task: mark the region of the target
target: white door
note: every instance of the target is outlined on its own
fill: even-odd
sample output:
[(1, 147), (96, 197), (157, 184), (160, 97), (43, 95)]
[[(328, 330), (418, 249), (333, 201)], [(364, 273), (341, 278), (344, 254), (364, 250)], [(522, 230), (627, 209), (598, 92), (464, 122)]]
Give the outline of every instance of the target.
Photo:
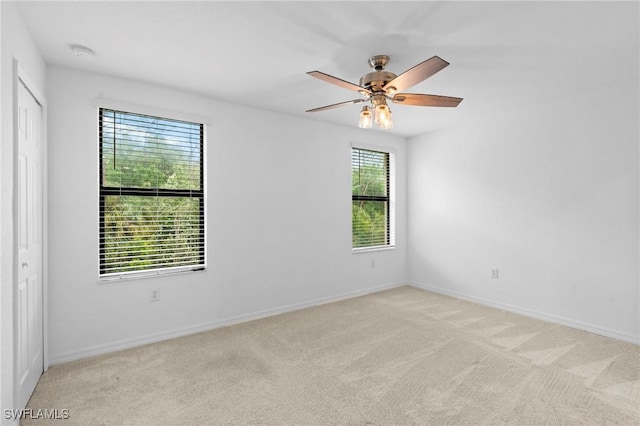
[(18, 97), (18, 116), (17, 179), (16, 197), (18, 213), (17, 218), (17, 272), (18, 284), (16, 294), (16, 398), (17, 408), (24, 408), (34, 390), (43, 370), (43, 281), (42, 272), (43, 268), (42, 217), (43, 213), (42, 164), (43, 159), (42, 110), (41, 106), (23, 83), (19, 80)]

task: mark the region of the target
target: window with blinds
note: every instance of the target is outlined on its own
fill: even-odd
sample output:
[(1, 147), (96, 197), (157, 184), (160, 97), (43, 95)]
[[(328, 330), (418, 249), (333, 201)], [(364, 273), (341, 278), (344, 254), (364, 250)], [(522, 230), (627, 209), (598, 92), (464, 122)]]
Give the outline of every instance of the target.
[(132, 273), (203, 269), (205, 264), (204, 177), (203, 161), (204, 141), (204, 125), (196, 123), (100, 108), (99, 113), (99, 160), (100, 173), (99, 198), (100, 276), (105, 277)]
[(352, 248), (357, 249), (390, 246), (394, 244), (393, 237), (393, 212), (392, 185), (394, 169), (393, 154), (389, 153), (353, 147), (352, 152)]

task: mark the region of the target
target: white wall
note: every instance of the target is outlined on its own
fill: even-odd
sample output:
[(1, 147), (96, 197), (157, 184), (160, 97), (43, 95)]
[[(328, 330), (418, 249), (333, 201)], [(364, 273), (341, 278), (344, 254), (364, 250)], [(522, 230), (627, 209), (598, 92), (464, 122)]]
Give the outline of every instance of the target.
[[(482, 120), (461, 124), (455, 128), (410, 139), (408, 144), (409, 164), (409, 279), (416, 285), (463, 297), (633, 342), (639, 342), (639, 188), (638, 145), (639, 141), (638, 50), (629, 52), (613, 52), (620, 61), (612, 61), (602, 52), (599, 61), (607, 65), (573, 75), (575, 91), (566, 90), (538, 104), (511, 106), (512, 112), (489, 110)], [(499, 268), (499, 279), (490, 279), (492, 268)], [(564, 64), (554, 63), (561, 75)]]
[[(219, 102), (205, 97), (130, 81), (53, 67), (48, 74), (49, 133), (50, 345), (51, 363), (55, 363), (235, 321), (406, 282), (406, 140), (383, 133), (333, 125)], [(208, 117), (208, 271), (147, 279), (100, 283), (98, 279), (98, 224), (97, 121), (95, 101), (100, 98)], [(363, 254), (351, 253), (350, 143), (361, 142), (394, 148), (397, 154), (397, 249)], [(149, 290), (161, 289), (161, 301), (149, 303)], [(376, 260), (376, 269), (371, 268), (371, 259)]]
[[(0, 151), (0, 321), (0, 408), (14, 408), (13, 387), (14, 380), (13, 333), (14, 324), (13, 295), (14, 278), (13, 269), (14, 228), (13, 223), (14, 147), (13, 130), (14, 76), (13, 65), (16, 59), (22, 71), (29, 79), (35, 90), (44, 93), (46, 68), (43, 60), (26, 29), (21, 16), (15, 5), (10, 2), (0, 2), (1, 36), (0, 57), (1, 61), (0, 82), (1, 136)], [(2, 416), (1, 423), (11, 423)]]

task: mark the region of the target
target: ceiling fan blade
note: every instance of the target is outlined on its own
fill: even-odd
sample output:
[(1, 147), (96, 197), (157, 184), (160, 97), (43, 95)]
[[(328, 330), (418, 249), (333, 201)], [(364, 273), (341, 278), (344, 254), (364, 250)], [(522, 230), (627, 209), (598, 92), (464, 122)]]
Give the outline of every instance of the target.
[(350, 90), (357, 91), (361, 93), (370, 95), (371, 93), (368, 89), (333, 76), (323, 73), (319, 71), (311, 71), (306, 73), (307, 74), (334, 85)]
[(366, 99), (354, 99), (356, 100), (352, 100), (320, 107), (308, 110), (305, 112), (317, 112), (331, 109), (343, 106), (349, 104), (354, 104), (369, 101)]
[(433, 57), (422, 62), (399, 75), (384, 86), (386, 88), (391, 87), (395, 87), (396, 91), (401, 91), (413, 86), (418, 83), (430, 77), (450, 64), (437, 56), (433, 56)]
[(420, 94), (398, 93), (392, 98), (392, 102), (404, 105), (421, 106), (446, 107), (455, 107), (464, 99), (462, 98), (434, 95), (424, 94)]

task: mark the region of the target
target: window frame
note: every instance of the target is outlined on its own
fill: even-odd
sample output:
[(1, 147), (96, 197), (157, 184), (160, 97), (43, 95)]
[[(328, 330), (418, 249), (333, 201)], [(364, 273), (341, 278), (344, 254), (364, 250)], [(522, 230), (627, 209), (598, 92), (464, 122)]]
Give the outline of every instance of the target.
[[(207, 188), (206, 182), (207, 176), (206, 157), (207, 135), (207, 121), (205, 117), (167, 111), (155, 108), (149, 108), (108, 100), (100, 99), (95, 102), (97, 117), (96, 121), (98, 142), (98, 188), (98, 278), (101, 283), (116, 280), (135, 279), (186, 272), (203, 271), (207, 268)], [(104, 232), (104, 225), (105, 201), (107, 196), (180, 197), (197, 198), (199, 202), (199, 233), (202, 243), (197, 264), (164, 267), (140, 270), (102, 273), (105, 251), (105, 244), (102, 240)], [(199, 167), (200, 189), (174, 189), (123, 187), (114, 187), (104, 186), (103, 159), (102, 116), (104, 110), (166, 120), (186, 122), (200, 126), (200, 140)]]
[(386, 218), (386, 240), (385, 244), (360, 247), (353, 247), (353, 218), (351, 221), (351, 241), (352, 253), (357, 253), (395, 249), (396, 243), (395, 239), (396, 237), (395, 227), (396, 223), (395, 211), (396, 203), (395, 199), (396, 193), (395, 185), (396, 179), (396, 154), (394, 149), (388, 147), (357, 143), (352, 143), (350, 149), (350, 179), (353, 184), (353, 160), (352, 158), (354, 149), (375, 152), (385, 154), (387, 159), (387, 177), (386, 181), (387, 187), (387, 196), (370, 196), (354, 195), (352, 187), (351, 196), (351, 209), (353, 213), (353, 201), (387, 201)]

